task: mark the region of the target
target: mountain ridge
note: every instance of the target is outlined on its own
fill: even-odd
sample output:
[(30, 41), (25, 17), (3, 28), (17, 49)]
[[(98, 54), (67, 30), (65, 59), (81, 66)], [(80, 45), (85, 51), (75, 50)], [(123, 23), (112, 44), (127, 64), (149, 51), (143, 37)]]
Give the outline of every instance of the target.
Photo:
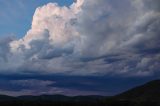
[(136, 100), (152, 100), (150, 99), (155, 100), (160, 100), (160, 80), (153, 80), (144, 84), (133, 88), (126, 91), (115, 96), (117, 98), (125, 99)]
[(128, 90), (117, 95), (109, 97), (109, 96), (90, 95), (86, 96), (68, 96), (56, 94), (57, 95), (45, 95), (35, 96), (27, 95), (15, 97), (3, 95), (0, 95), (0, 102), (1, 104), (5, 104), (5, 106), (28, 106), (28, 105), (33, 106), (53, 106), (51, 105), (57, 106), (61, 105), (62, 106), (101, 106), (160, 106), (160, 80), (154, 80), (144, 84)]

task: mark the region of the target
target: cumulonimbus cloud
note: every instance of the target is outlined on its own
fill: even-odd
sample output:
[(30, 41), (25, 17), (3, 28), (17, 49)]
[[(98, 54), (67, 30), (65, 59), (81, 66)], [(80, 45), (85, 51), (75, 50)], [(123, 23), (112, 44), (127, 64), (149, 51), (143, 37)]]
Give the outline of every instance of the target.
[(4, 49), (4, 45), (0, 46), (3, 52), (0, 55), (1, 57), (5, 54), (6, 59), (0, 58), (0, 64), (3, 71), (12, 69), (16, 73), (23, 72), (27, 73), (28, 72), (53, 73), (72, 75), (104, 75), (108, 74), (137, 75), (150, 75), (158, 72), (159, 67), (160, 53), (160, 43), (159, 39), (160, 29), (159, 30), (160, 22), (160, 8), (156, 5), (160, 4), (158, 0), (153, 1), (149, 0), (123, 0), (119, 1), (115, 0), (77, 0), (77, 2), (72, 4), (70, 7), (61, 7), (55, 3), (50, 3), (41, 7), (37, 8), (34, 15), (31, 28), (24, 37), (18, 40), (14, 40), (5, 44), (9, 45)]

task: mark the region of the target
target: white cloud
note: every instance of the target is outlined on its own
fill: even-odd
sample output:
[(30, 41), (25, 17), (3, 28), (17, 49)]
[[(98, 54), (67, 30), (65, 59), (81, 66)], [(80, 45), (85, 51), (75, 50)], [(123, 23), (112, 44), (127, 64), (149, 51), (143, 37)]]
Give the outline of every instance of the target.
[[(134, 0), (133, 1), (123, 0), (120, 2), (116, 0), (77, 0), (77, 2), (72, 4), (70, 7), (61, 7), (55, 3), (49, 3), (43, 6), (36, 9), (33, 19), (31, 28), (24, 37), (18, 40), (15, 40), (10, 43), (10, 47), (8, 46), (7, 52), (10, 52), (10, 57), (6, 56), (6, 52), (2, 45), (1, 47), (4, 51), (2, 54), (7, 57), (7, 63), (0, 60), (2, 68), (8, 66), (14, 70), (27, 70), (28, 72), (33, 71), (37, 71), (41, 73), (56, 73), (78, 75), (92, 75), (115, 74), (124, 74), (139, 75), (140, 72), (142, 74), (147, 69), (143, 67), (135, 68), (142, 63), (143, 65), (143, 59), (151, 55), (149, 51), (154, 51), (154, 48), (158, 48), (157, 44), (159, 44), (158, 40), (160, 31), (157, 26), (160, 25), (159, 17), (160, 17), (159, 7), (154, 8), (153, 4), (156, 6), (158, 2), (157, 0), (155, 4), (154, 1)], [(148, 54), (141, 56), (145, 50)], [(156, 69), (151, 70), (146, 72), (149, 73), (156, 70)], [(155, 58), (154, 62), (156, 65), (157, 61)], [(157, 55), (151, 54), (155, 57)], [(12, 62), (16, 60), (16, 63)], [(82, 61), (85, 59), (86, 61)]]

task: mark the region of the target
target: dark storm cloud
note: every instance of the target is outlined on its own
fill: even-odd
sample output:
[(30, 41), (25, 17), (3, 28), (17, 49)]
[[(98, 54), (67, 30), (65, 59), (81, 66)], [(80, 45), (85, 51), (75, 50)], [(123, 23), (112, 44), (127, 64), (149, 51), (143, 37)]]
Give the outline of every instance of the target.
[[(137, 78), (131, 77), (133, 78), (111, 77), (107, 76), (99, 77), (93, 77), (85, 76), (87, 77), (73, 76), (69, 76), (49, 75), (31, 75), (33, 76), (25, 75), (12, 75), (8, 76), (4, 75), (2, 76), (1, 74), (0, 83), (0, 84), (4, 86), (0, 86), (0, 91), (3, 95), (3, 93), (7, 93), (7, 94), (17, 96), (20, 95), (32, 94), (33, 95), (50, 94), (54, 94), (61, 93), (59, 94), (77, 95), (81, 94), (82, 95), (86, 95), (90, 93), (85, 93), (88, 92), (93, 92), (91, 94), (112, 95), (113, 95), (126, 90), (130, 88), (146, 82), (152, 79), (154, 79), (153, 77), (139, 78), (141, 77)], [(15, 95), (15, 92), (17, 92), (17, 94)], [(67, 93), (70, 92), (70, 94)]]
[(4, 38), (1, 38), (0, 41), (0, 60), (3, 61), (7, 61), (8, 56), (10, 52), (10, 48), (9, 43), (14, 39), (10, 37), (6, 38), (8, 37)]
[(146, 8), (148, 8), (155, 11), (160, 11), (160, 1), (158, 0), (153, 0), (155, 1), (151, 0), (144, 0), (145, 2)]

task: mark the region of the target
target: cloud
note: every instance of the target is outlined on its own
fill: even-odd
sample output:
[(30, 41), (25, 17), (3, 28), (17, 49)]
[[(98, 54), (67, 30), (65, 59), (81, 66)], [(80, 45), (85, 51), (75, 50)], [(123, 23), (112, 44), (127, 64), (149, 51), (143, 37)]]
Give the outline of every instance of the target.
[(118, 93), (122, 92), (135, 86), (139, 85), (152, 79), (154, 78), (152, 77), (142, 78), (138, 77), (140, 78), (129, 78), (119, 77), (121, 78), (116, 77), (96, 76), (71, 76), (61, 75), (59, 76), (54, 74), (54, 75), (28, 75), (19, 75), (15, 74), (17, 75), (0, 75), (0, 93), (2, 94), (14, 96), (29, 95), (40, 95), (47, 94), (51, 95), (56, 94), (61, 94), (73, 96), (78, 95), (114, 95)]
[[(14, 73), (34, 73), (49, 74), (80, 75), (84, 76), (91, 75), (95, 76), (102, 75), (111, 75), (134, 76), (146, 76), (153, 75), (157, 72), (159, 68), (160, 52), (160, 43), (159, 39), (160, 29), (159, 30), (160, 22), (160, 11), (158, 5), (159, 4), (158, 0), (153, 1), (149, 0), (135, 0), (131, 1), (125, 0), (120, 1), (114, 0), (78, 0), (69, 7), (64, 6), (62, 7), (55, 3), (49, 3), (43, 6), (36, 9), (33, 19), (31, 28), (23, 38), (9, 42), (5, 42), (8, 46), (4, 48), (4, 42), (0, 47), (2, 49), (1, 58), (2, 56), (0, 65), (3, 71), (0, 73), (5, 73), (6, 70)], [(3, 61), (7, 59), (7, 63)], [(11, 69), (14, 71), (10, 71)]]

